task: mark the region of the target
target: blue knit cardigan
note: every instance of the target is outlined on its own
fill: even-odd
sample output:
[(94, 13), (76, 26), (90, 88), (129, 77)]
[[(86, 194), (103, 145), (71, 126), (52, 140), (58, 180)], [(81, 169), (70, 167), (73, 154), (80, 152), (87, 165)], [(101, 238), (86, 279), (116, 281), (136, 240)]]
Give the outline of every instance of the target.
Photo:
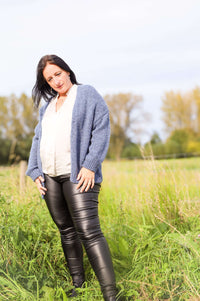
[[(101, 165), (106, 155), (109, 144), (110, 134), (109, 112), (106, 103), (99, 93), (91, 86), (87, 85), (78, 85), (77, 94), (72, 113), (71, 136), (71, 173), (70, 180), (74, 183), (78, 183), (76, 178), (82, 166), (95, 172), (95, 183), (102, 183), (102, 176)], [(30, 176), (34, 182), (39, 175), (43, 176), (42, 165), (40, 155), (40, 144), (42, 133), (42, 119), (49, 102), (48, 102), (42, 106), (40, 110), (40, 116), (39, 121), (35, 129), (35, 134), (33, 138), (26, 175)]]

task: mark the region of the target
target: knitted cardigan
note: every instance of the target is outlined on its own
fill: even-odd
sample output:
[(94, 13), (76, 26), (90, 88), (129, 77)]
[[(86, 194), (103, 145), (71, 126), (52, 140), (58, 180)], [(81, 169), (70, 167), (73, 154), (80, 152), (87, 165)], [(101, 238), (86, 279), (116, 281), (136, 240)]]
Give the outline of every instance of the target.
[[(104, 100), (101, 96), (92, 86), (86, 85), (78, 85), (77, 94), (72, 114), (71, 135), (71, 171), (70, 180), (74, 183), (78, 183), (76, 178), (82, 166), (95, 172), (95, 183), (102, 183), (102, 176), (101, 165), (106, 155), (109, 143), (110, 133), (109, 113), (108, 108)], [(42, 133), (42, 119), (49, 102), (48, 102), (41, 107), (39, 121), (35, 129), (35, 133), (32, 142), (26, 175), (30, 176), (34, 182), (39, 175), (43, 176), (42, 165), (40, 155), (40, 144)]]

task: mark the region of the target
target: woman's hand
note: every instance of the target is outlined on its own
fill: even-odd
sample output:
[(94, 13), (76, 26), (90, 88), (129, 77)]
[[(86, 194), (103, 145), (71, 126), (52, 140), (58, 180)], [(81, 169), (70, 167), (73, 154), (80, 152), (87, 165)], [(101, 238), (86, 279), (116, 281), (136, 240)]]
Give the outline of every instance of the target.
[(86, 168), (82, 167), (77, 177), (77, 179), (79, 182), (77, 186), (77, 189), (81, 188), (80, 192), (87, 192), (89, 189), (94, 187), (94, 183), (95, 173), (92, 171)]
[(41, 176), (39, 176), (39, 177), (35, 179), (35, 182), (39, 191), (41, 195), (45, 195), (45, 192), (48, 190), (44, 187), (43, 187), (42, 183), (44, 182), (44, 178)]

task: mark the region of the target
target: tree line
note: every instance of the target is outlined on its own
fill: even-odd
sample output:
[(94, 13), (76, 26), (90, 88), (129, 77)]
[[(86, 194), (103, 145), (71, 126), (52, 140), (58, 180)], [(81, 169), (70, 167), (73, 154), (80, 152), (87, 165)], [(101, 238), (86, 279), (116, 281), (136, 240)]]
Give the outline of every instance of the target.
[(166, 92), (162, 98), (162, 105), (161, 109), (167, 137), (166, 141), (162, 142), (156, 134), (151, 137), (150, 142), (151, 146), (146, 144), (145, 151), (148, 156), (151, 151), (156, 156), (169, 156), (175, 154), (179, 157), (189, 156), (196, 155), (200, 155), (200, 87), (197, 87), (192, 90), (184, 93), (176, 92), (172, 91)]
[[(197, 87), (191, 91), (186, 93), (170, 91), (165, 93), (162, 99), (162, 105), (161, 109), (167, 137), (166, 141), (162, 141), (157, 132), (155, 132), (146, 144), (142, 145), (140, 141), (141, 136), (146, 130), (146, 128), (150, 122), (150, 114), (146, 112), (143, 107), (143, 96), (130, 93), (106, 94), (104, 98), (109, 108), (111, 125), (111, 135), (110, 144), (107, 157), (111, 159), (130, 158), (148, 156), (153, 154), (158, 157), (166, 155), (179, 154), (185, 154), (200, 153), (200, 88)], [(21, 160), (28, 160), (34, 129), (38, 121), (38, 109), (34, 108), (32, 99), (23, 93), (18, 97), (13, 94), (9, 96), (0, 97), (0, 118), (1, 122), (0, 127), (0, 164), (11, 164), (19, 162)]]

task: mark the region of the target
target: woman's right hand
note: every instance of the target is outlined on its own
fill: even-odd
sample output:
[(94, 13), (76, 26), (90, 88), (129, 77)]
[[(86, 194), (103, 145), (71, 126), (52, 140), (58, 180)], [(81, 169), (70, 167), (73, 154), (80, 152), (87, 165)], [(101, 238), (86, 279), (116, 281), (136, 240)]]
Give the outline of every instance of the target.
[(36, 178), (35, 181), (36, 184), (39, 191), (41, 195), (45, 195), (45, 194), (47, 190), (42, 184), (44, 182), (44, 178), (41, 176), (40, 176)]

